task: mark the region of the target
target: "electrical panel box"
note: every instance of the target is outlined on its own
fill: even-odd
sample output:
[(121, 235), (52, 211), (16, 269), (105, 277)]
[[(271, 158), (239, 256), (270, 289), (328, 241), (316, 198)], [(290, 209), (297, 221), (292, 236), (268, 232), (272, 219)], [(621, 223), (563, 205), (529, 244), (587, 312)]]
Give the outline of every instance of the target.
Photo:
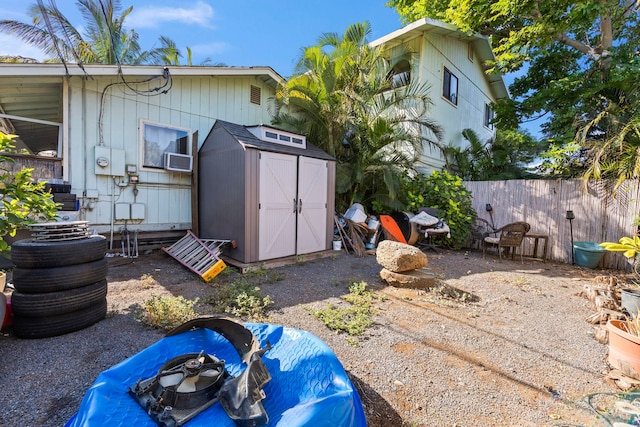
[(127, 220), (131, 219), (131, 213), (130, 204), (126, 203), (116, 203), (115, 206), (115, 219), (118, 220)]
[(96, 175), (117, 176), (124, 176), (126, 171), (125, 154), (124, 150), (115, 149), (105, 146), (94, 146), (94, 166)]
[(145, 205), (141, 203), (134, 203), (130, 205), (131, 207), (131, 220), (143, 220), (145, 217)]
[(89, 189), (85, 191), (87, 192), (86, 193), (85, 197), (88, 199), (98, 199), (99, 197), (99, 191), (97, 190)]

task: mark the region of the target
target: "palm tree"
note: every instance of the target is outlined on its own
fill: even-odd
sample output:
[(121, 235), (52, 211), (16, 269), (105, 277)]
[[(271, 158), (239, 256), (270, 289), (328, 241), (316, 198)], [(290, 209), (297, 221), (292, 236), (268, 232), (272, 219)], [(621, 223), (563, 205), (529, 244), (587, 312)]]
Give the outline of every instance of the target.
[(444, 148), (445, 158), (447, 163), (446, 167), (448, 171), (459, 176), (465, 180), (489, 180), (518, 179), (531, 176), (526, 165), (534, 159), (536, 153), (540, 151), (540, 144), (528, 134), (509, 130), (498, 130), (496, 136), (482, 142), (477, 134), (471, 129), (464, 129), (462, 135), (470, 144), (463, 149), (450, 146)]
[(392, 61), (386, 58), (381, 48), (368, 46), (367, 39), (371, 32), (370, 25), (366, 22), (350, 25), (342, 35), (327, 33), (321, 36), (316, 45), (304, 48), (294, 76), (279, 86), (276, 97), (278, 109), (274, 123), (290, 127), (306, 135), (309, 140), (337, 159), (336, 204), (338, 209), (344, 209), (354, 202), (369, 204), (375, 200), (388, 206), (399, 205), (397, 194), (402, 176), (415, 173), (414, 165), (421, 152), (424, 143), (440, 147), (441, 128), (427, 116), (431, 104), (427, 87), (406, 81), (404, 85), (393, 85), (393, 68), (399, 60), (406, 60), (407, 54)]
[(127, 30), (124, 26), (125, 19), (134, 8), (130, 6), (119, 15), (115, 15), (121, 10), (120, 0), (78, 0), (77, 3), (86, 24), (86, 32), (84, 36), (74, 27), (55, 5), (44, 6), (41, 1), (28, 7), (32, 20), (32, 24), (9, 20), (0, 20), (0, 31), (16, 35), (24, 41), (40, 49), (48, 56), (62, 62), (113, 64), (138, 64), (149, 63), (160, 64), (165, 57), (171, 54), (171, 50), (166, 44), (159, 48), (143, 52), (140, 46), (138, 33), (133, 30)]
[(586, 147), (591, 154), (587, 162), (588, 167), (583, 176), (585, 180), (591, 178), (597, 179), (604, 178), (610, 178), (614, 180), (613, 186), (616, 191), (625, 180), (640, 178), (640, 90), (634, 80), (625, 81), (616, 88), (610, 88), (599, 95), (605, 99), (606, 105), (602, 112), (594, 118), (577, 133), (576, 140), (581, 146)]

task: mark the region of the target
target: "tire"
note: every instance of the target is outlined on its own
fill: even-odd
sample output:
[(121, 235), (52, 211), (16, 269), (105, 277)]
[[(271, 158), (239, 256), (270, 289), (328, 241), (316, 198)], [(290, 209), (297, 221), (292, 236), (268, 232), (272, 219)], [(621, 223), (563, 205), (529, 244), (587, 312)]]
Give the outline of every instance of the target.
[(96, 261), (73, 265), (58, 267), (37, 268), (37, 269), (15, 267), (13, 271), (13, 283), (15, 290), (24, 293), (40, 293), (55, 292), (82, 287), (105, 279), (108, 269), (108, 262), (105, 257)]
[(15, 242), (11, 246), (11, 258), (16, 267), (25, 268), (37, 268), (58, 267), (85, 263), (98, 260), (105, 256), (107, 248), (107, 240), (102, 236), (93, 236), (83, 239), (60, 241), (41, 241), (33, 239), (26, 239)]
[(76, 311), (95, 305), (104, 299), (107, 294), (107, 283), (105, 279), (96, 283), (74, 289), (56, 292), (28, 294), (15, 291), (12, 295), (12, 307), (14, 314), (25, 317), (37, 317), (54, 316)]
[(80, 310), (54, 316), (36, 317), (26, 317), (15, 315), (13, 319), (13, 332), (16, 337), (32, 339), (51, 337), (61, 335), (83, 329), (101, 320), (106, 316), (107, 308), (107, 302), (105, 297), (101, 302)]

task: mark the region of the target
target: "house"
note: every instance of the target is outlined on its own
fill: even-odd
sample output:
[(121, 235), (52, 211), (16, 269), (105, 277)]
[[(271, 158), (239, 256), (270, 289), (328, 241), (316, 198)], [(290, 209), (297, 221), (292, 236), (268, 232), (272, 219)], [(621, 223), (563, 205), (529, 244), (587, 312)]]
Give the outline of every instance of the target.
[(110, 237), (111, 244), (126, 232), (135, 231), (135, 237), (170, 231), (183, 234), (194, 223), (192, 203), (197, 197), (193, 196), (193, 156), (217, 119), (246, 124), (270, 123), (268, 100), (274, 96), (276, 86), (281, 77), (269, 67), (186, 67), (50, 64), (1, 64), (0, 69), (0, 129), (19, 136), (17, 147), (33, 154), (47, 154), (46, 161), (56, 165), (38, 168), (34, 176), (68, 188), (67, 195), (61, 198), (67, 207), (61, 214), (62, 219), (88, 221), (93, 230)]
[[(444, 130), (443, 144), (461, 148), (467, 144), (461, 133), (466, 128), (474, 130), (482, 142), (496, 135), (492, 122), (493, 118), (491, 103), (510, 96), (500, 73), (487, 74), (487, 61), (495, 60), (491, 46), (487, 37), (476, 34), (470, 35), (459, 30), (455, 26), (427, 18), (423, 18), (370, 43), (373, 46), (382, 46), (392, 58), (407, 49), (414, 53), (413, 64), (406, 61), (395, 68), (396, 73), (408, 75), (431, 88), (431, 96), (433, 107), (430, 115)], [(445, 163), (441, 151), (432, 147), (424, 147), (424, 153), (416, 166), (419, 172), (427, 174), (432, 170), (441, 170)]]

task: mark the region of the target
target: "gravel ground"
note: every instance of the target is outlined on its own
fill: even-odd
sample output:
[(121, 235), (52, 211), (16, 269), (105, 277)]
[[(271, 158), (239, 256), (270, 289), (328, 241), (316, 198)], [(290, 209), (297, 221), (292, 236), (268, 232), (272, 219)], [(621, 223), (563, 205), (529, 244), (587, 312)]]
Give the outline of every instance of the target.
[[(369, 426), (596, 426), (603, 425), (581, 400), (588, 393), (618, 391), (607, 377), (607, 347), (594, 339), (594, 327), (584, 320), (595, 311), (591, 303), (578, 294), (585, 284), (592, 284), (595, 276), (609, 273), (537, 260), (511, 261), (475, 252), (441, 250), (437, 253), (428, 252), (429, 266), (439, 278), (438, 290), (428, 292), (388, 287), (379, 277), (380, 267), (371, 255), (359, 258), (343, 253), (276, 269), (283, 280), (262, 284), (262, 293), (275, 300), (268, 322), (309, 330), (333, 348), (361, 394)], [(0, 426), (61, 426), (75, 413), (84, 394), (99, 373), (160, 339), (163, 333), (136, 322), (131, 309), (154, 294), (183, 295), (188, 298), (205, 297), (212, 289), (161, 251), (155, 251), (132, 260), (111, 257), (109, 273), (109, 317), (89, 328), (62, 336), (36, 340), (20, 340), (5, 332), (0, 338), (0, 382), (4, 391), (0, 403)], [(330, 331), (308, 312), (310, 308), (324, 308), (329, 303), (339, 303), (353, 281), (364, 281), (381, 296), (373, 324), (364, 335), (353, 338)]]

